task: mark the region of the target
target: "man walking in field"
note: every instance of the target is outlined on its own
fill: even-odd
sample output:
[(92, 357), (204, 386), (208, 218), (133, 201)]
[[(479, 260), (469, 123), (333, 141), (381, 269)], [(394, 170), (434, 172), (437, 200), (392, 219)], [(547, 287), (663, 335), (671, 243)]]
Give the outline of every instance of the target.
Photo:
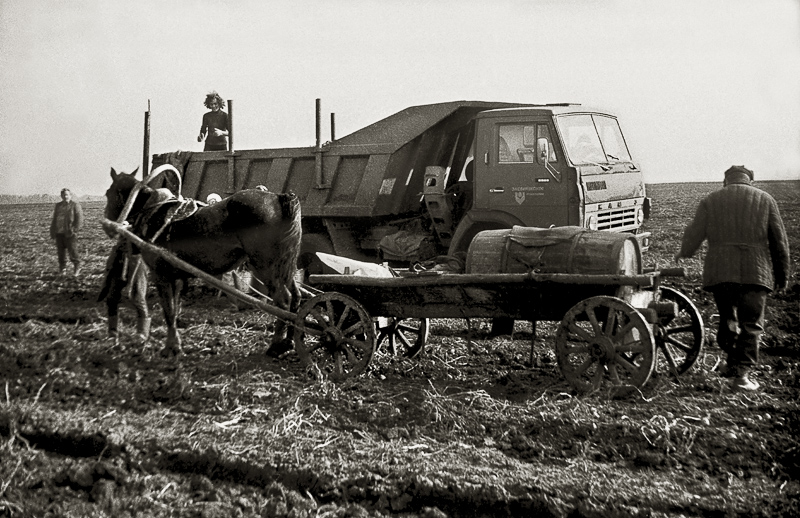
[(683, 258), (691, 257), (699, 248), (704, 240), (708, 240), (708, 249), (704, 262), (702, 286), (713, 294), (720, 318), (717, 340), (720, 347), (727, 355), (727, 367), (722, 374), (733, 378), (733, 387), (742, 390), (758, 390), (759, 384), (749, 378), (749, 371), (757, 364), (760, 338), (764, 328), (764, 311), (767, 294), (774, 289), (780, 291), (787, 289), (790, 272), (790, 260), (788, 238), (774, 198), (767, 193), (752, 186), (753, 172), (743, 166), (733, 166), (725, 172), (723, 188), (710, 194), (700, 202), (695, 217), (685, 230), (680, 251), (675, 256), (676, 262)]
[(62, 201), (56, 204), (51, 224), (50, 231), (51, 238), (55, 240), (58, 256), (60, 274), (65, 274), (67, 252), (74, 268), (74, 275), (78, 277), (81, 267), (81, 261), (77, 251), (77, 233), (83, 225), (83, 216), (82, 209), (79, 203), (72, 200), (72, 192), (65, 187), (61, 192)]

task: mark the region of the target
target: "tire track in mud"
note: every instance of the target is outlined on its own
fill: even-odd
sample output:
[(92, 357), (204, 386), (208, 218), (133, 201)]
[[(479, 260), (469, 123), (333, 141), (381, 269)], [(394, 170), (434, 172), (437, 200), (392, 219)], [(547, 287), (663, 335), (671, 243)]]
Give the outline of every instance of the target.
[[(320, 505), (333, 504), (346, 506), (355, 504), (364, 508), (406, 513), (413, 512), (425, 514), (426, 509), (439, 509), (448, 515), (494, 517), (524, 516), (551, 517), (564, 515), (552, 510), (545, 496), (527, 494), (528, 498), (513, 497), (502, 488), (439, 482), (420, 475), (389, 482), (386, 477), (370, 474), (353, 479), (336, 480), (334, 476), (298, 466), (257, 465), (242, 459), (223, 455), (216, 451), (172, 451), (149, 443), (150, 449), (133, 444), (116, 444), (100, 432), (90, 434), (19, 426), (7, 416), (0, 416), (0, 434), (5, 442), (18, 441), (29, 447), (75, 459), (97, 459), (90, 465), (54, 476), (55, 484), (89, 492), (91, 501), (109, 480), (124, 486), (134, 469), (150, 474), (164, 472), (191, 477), (205, 477), (214, 482), (228, 482), (261, 489), (277, 483), (290, 490), (309, 496)], [(128, 468), (121, 468), (111, 463), (120, 460)]]
[[(348, 510), (341, 516), (375, 516), (367, 510), (407, 516), (411, 513), (427, 518), (440, 518), (448, 516), (473, 517), (516, 517), (521, 516), (587, 518), (628, 515), (620, 509), (620, 515), (609, 508), (598, 509), (588, 496), (571, 504), (540, 491), (528, 489), (523, 498), (510, 495), (507, 488), (432, 479), (428, 476), (416, 475), (388, 482), (386, 478), (374, 473), (350, 479), (336, 480), (333, 476), (297, 466), (257, 465), (241, 459), (224, 456), (216, 451), (195, 452), (170, 450), (157, 446), (149, 451), (132, 444), (115, 444), (101, 433), (87, 434), (42, 429), (21, 431), (4, 417), (0, 416), (0, 434), (7, 442), (12, 436), (30, 447), (77, 459), (98, 459), (89, 465), (84, 464), (61, 471), (53, 477), (53, 483), (87, 493), (89, 502), (107, 505), (114, 491), (109, 486), (127, 487), (135, 469), (147, 475), (169, 473), (191, 479), (191, 488), (207, 484), (231, 483), (249, 487), (256, 491), (268, 489), (273, 492), (277, 483), (286, 491), (306, 496), (317, 505), (317, 509), (336, 507)], [(650, 510), (671, 513), (697, 515), (714, 514), (715, 509), (700, 503), (690, 506), (665, 501)]]

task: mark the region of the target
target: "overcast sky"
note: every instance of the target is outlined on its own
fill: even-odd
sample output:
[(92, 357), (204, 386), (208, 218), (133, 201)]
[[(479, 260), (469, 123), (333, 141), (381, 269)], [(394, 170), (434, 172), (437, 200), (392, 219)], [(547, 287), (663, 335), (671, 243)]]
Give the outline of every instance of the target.
[(5, 99), (0, 112), (0, 194), (56, 193), (65, 185), (79, 195), (104, 193), (110, 167), (129, 172), (142, 163), (144, 112), (151, 106), (151, 153), (203, 149), (197, 141), (205, 94), (213, 89), (234, 102), (235, 148), (244, 149), (314, 145), (315, 137), (315, 98), (322, 98), (324, 138), (329, 138), (328, 113), (336, 113), (336, 134), (341, 137), (409, 106), (457, 100), (524, 102), (575, 102), (617, 113), (635, 160), (644, 168), (646, 182), (718, 181), (730, 164), (743, 164), (756, 171), (756, 179), (800, 179), (800, 0), (597, 0), (336, 0), (271, 2), (262, 0), (0, 0), (0, 89)]

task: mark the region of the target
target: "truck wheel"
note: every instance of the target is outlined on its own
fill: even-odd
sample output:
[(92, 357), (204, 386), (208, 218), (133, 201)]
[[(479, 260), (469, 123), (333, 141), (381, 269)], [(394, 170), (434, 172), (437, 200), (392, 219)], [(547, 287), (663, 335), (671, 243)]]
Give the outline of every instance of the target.
[(303, 280), (307, 280), (308, 276), (314, 274), (330, 274), (336, 272), (320, 261), (315, 253), (320, 252), (331, 254), (335, 253), (333, 246), (329, 238), (323, 234), (308, 234), (302, 236), (301, 251), (298, 260), (298, 268), (304, 271)]

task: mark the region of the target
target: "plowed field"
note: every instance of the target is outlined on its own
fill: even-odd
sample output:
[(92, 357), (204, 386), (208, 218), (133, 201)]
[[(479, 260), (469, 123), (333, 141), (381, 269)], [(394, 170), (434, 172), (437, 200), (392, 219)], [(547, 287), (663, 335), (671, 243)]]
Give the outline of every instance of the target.
[[(800, 512), (800, 469), (798, 388), (800, 384), (800, 287), (793, 282), (788, 293), (769, 298), (761, 362), (754, 374), (762, 389), (755, 393), (735, 393), (717, 371), (722, 353), (710, 340), (693, 368), (677, 380), (660, 371), (639, 392), (614, 398), (606, 391), (578, 395), (560, 373), (554, 355), (555, 322), (540, 322), (531, 354), (531, 324), (518, 321), (514, 335), (489, 339), (487, 321), (432, 320), (430, 339), (418, 359), (397, 358), (380, 349), (363, 376), (337, 384), (317, 380), (292, 353), (280, 360), (264, 354), (274, 320), (259, 310), (237, 308), (228, 297), (195, 282), (188, 291), (180, 324), (186, 356), (165, 361), (159, 354), (166, 334), (155, 296), (151, 296), (154, 319), (152, 339), (142, 347), (133, 341), (134, 311), (122, 309), (123, 333), (119, 343), (106, 338), (105, 304), (96, 302), (111, 242), (101, 230), (102, 205), (86, 204), (87, 223), (79, 241), (86, 262), (81, 277), (60, 276), (48, 232), (52, 205), (0, 205), (0, 516), (204, 516), (326, 517), (407, 516), (440, 517), (575, 516), (797, 516)], [(647, 265), (670, 266), (684, 228), (701, 197), (720, 186), (716, 184), (660, 184), (647, 187), (655, 208), (646, 226), (655, 242), (644, 258)], [(795, 271), (800, 261), (800, 182), (765, 182), (758, 184), (777, 199), (789, 234)], [(713, 338), (713, 300), (700, 287), (700, 257), (684, 262), (688, 276), (667, 283), (695, 301)]]

